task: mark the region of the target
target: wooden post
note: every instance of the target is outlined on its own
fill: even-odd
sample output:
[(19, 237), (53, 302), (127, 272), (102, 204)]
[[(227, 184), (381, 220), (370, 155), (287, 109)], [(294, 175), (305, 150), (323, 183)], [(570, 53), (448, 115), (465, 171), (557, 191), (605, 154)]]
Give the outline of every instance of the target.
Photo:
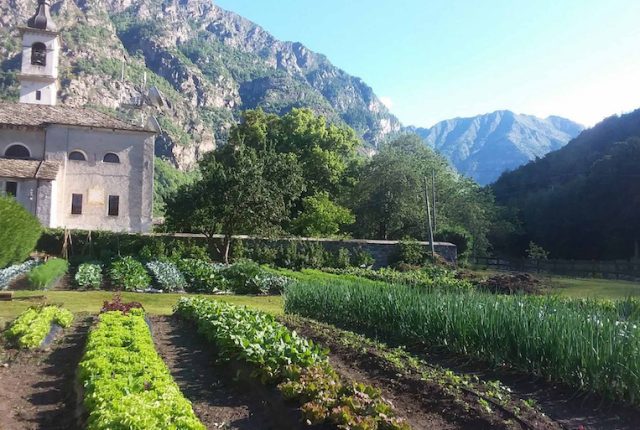
[(431, 248), (431, 253), (433, 261), (435, 262), (435, 251), (433, 235), (432, 220), (431, 215), (431, 211), (429, 199), (429, 193), (427, 179), (425, 176), (424, 183), (426, 204), (427, 210), (428, 226), (430, 246)]
[(433, 230), (434, 234), (437, 230), (436, 217), (436, 197), (435, 176), (435, 170), (432, 170), (432, 176), (431, 181), (432, 189), (432, 193), (433, 215)]

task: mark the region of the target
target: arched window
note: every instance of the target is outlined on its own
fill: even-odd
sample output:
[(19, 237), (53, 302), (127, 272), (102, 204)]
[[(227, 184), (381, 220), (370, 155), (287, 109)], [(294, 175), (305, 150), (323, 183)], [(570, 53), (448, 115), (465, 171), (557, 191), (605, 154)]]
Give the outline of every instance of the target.
[(9, 158), (26, 159), (30, 158), (31, 156), (30, 152), (28, 148), (20, 144), (13, 144), (7, 148), (4, 155)]
[(117, 154), (112, 153), (108, 153), (104, 155), (103, 162), (108, 163), (120, 163), (120, 160)]
[(69, 153), (68, 158), (69, 160), (80, 161), (86, 161), (86, 157), (84, 153), (80, 151), (73, 151)]
[(39, 66), (46, 66), (46, 54), (47, 50), (45, 44), (40, 42), (37, 42), (32, 45), (31, 52), (31, 64)]

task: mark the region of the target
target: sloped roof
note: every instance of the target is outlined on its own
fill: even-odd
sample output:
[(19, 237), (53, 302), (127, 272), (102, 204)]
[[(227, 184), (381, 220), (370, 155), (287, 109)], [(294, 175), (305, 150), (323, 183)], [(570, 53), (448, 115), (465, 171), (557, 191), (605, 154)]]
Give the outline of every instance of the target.
[(35, 179), (52, 180), (56, 179), (60, 164), (54, 161), (29, 160), (21, 159), (16, 159), (0, 158), (0, 177), (26, 179)]
[(109, 129), (149, 132), (153, 133), (154, 131), (125, 122), (114, 117), (91, 108), (81, 107), (40, 105), (19, 103), (0, 103), (0, 125), (43, 127), (53, 124)]

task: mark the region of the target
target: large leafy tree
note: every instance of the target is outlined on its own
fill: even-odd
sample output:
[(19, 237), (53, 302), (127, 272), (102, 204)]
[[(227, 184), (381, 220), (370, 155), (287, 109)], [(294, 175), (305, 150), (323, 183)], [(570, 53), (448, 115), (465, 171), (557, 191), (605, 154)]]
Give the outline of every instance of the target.
[(331, 201), (327, 192), (322, 192), (315, 195), (307, 197), (303, 199), (303, 211), (300, 215), (294, 222), (295, 232), (303, 236), (312, 237), (328, 237), (337, 236), (344, 226), (354, 224), (355, 218), (349, 209), (342, 207)]
[(310, 196), (326, 191), (334, 202), (340, 200), (345, 190), (353, 187), (357, 178), (357, 166), (360, 162), (355, 149), (361, 144), (353, 129), (346, 126), (331, 124), (322, 116), (318, 116), (308, 109), (295, 109), (282, 116), (266, 113), (259, 109), (244, 111), (241, 122), (230, 131), (229, 142), (233, 145), (244, 145), (255, 149), (270, 148), (278, 153), (293, 154), (302, 166), (306, 189), (303, 196)]
[(173, 230), (203, 233), (210, 238), (215, 234), (224, 234), (223, 252), (224, 262), (228, 262), (230, 243), (233, 234), (268, 234), (278, 233), (282, 224), (288, 220), (292, 204), (297, 200), (304, 189), (302, 169), (294, 155), (278, 153), (271, 149), (263, 148), (259, 149), (236, 143), (232, 143), (206, 155), (200, 163), (201, 179), (184, 186), (167, 201), (166, 216), (167, 226)]
[(437, 225), (440, 230), (447, 228), (465, 232), (472, 236), (475, 252), (483, 252), (489, 247), (487, 237), (495, 212), (492, 196), (472, 181), (459, 176), (448, 164), (445, 159), (433, 152), (416, 135), (403, 135), (382, 147), (379, 153), (375, 155), (365, 167), (353, 194), (352, 205), (357, 220), (353, 231), (357, 236), (384, 239), (400, 239), (407, 236), (424, 240), (427, 236), (427, 217), (425, 199), (425, 186), (431, 187), (431, 176), (435, 173)]

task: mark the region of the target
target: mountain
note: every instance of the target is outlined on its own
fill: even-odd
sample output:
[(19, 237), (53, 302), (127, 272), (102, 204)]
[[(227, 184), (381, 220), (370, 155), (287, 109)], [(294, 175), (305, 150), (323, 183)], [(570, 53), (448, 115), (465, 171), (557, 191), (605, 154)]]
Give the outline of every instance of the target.
[(555, 116), (542, 119), (530, 115), (516, 114), (510, 111), (504, 110), (468, 118), (457, 118), (440, 122), (429, 128), (408, 128), (422, 137), (426, 144), (443, 155), (456, 167), (459, 172), (474, 179), (480, 184), (485, 185), (493, 182), (504, 172), (515, 168), (561, 147), (583, 130), (582, 126), (567, 119)]
[[(338, 123), (345, 123), (354, 128), (368, 145), (374, 147), (388, 135), (400, 129), (400, 123), (377, 98), (372, 89), (361, 80), (332, 65), (325, 56), (312, 52), (300, 43), (279, 41), (262, 28), (238, 15), (218, 7), (210, 0), (52, 0), (52, 13), (55, 23), (62, 29), (63, 51), (61, 62), (61, 103), (75, 106), (90, 105), (131, 118), (139, 118), (142, 114), (121, 109), (121, 102), (138, 98), (142, 82), (157, 86), (168, 100), (168, 107), (158, 114), (164, 134), (157, 139), (156, 154), (165, 157), (184, 170), (193, 167), (200, 155), (225, 141), (227, 132), (242, 110), (260, 107), (268, 112), (283, 113), (295, 107), (308, 107)], [(19, 69), (21, 43), (17, 29), (34, 13), (37, 1), (33, 0), (0, 0), (0, 98), (17, 101), (18, 85), (16, 74)]]
[(607, 118), (592, 128), (584, 131), (560, 150), (547, 154), (544, 158), (533, 161), (511, 172), (504, 173), (492, 186), (497, 202), (517, 214), (519, 223), (523, 226), (523, 233), (501, 245), (507, 251), (523, 250), (531, 239), (549, 251), (552, 258), (597, 259), (615, 259), (632, 257), (640, 244), (640, 125), (640, 109), (628, 114)]

